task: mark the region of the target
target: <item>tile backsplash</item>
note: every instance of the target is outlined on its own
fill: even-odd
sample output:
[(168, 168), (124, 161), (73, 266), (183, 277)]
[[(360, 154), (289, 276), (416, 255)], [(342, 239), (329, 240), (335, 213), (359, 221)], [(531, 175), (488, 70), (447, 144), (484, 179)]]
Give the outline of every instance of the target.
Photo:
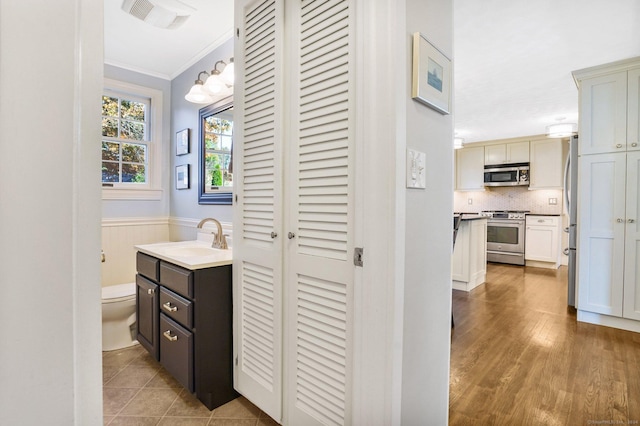
[[(454, 191), (454, 212), (478, 212), (488, 210), (524, 210), (536, 214), (562, 214), (564, 209), (563, 206), (563, 190), (528, 190), (527, 187), (495, 187), (482, 191), (472, 192), (466, 191)], [(549, 204), (549, 198), (555, 198), (557, 203), (554, 206)], [(470, 198), (471, 204), (468, 203)]]

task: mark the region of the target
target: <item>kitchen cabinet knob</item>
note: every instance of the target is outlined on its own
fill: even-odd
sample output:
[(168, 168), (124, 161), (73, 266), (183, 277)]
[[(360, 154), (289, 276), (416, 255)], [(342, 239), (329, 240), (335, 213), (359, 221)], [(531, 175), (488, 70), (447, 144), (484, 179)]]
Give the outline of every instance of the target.
[(633, 223), (636, 221), (633, 219), (628, 219), (628, 223)]
[(638, 143), (635, 143), (635, 142), (630, 145), (633, 147), (637, 147), (638, 145)]
[(147, 294), (149, 295), (153, 295), (155, 292), (155, 290), (153, 289), (147, 289)]
[(563, 253), (568, 256), (569, 254), (569, 248), (564, 248)]
[(616, 148), (622, 148), (622, 144), (616, 144)]
[(276, 238), (278, 234), (275, 232), (271, 232), (270, 236), (271, 236), (272, 239), (275, 239)]
[(164, 337), (170, 341), (176, 341), (178, 340), (178, 336), (176, 335), (172, 335), (170, 330), (168, 330), (163, 333)]
[(177, 306), (173, 306), (172, 307), (171, 302), (167, 302), (162, 305), (165, 310), (169, 312), (174, 312), (178, 310)]
[(295, 233), (291, 232), (289, 232), (288, 235), (288, 239), (293, 239), (295, 237)]
[(625, 222), (624, 221), (623, 219), (619, 218), (616, 220), (616, 222), (621, 223)]

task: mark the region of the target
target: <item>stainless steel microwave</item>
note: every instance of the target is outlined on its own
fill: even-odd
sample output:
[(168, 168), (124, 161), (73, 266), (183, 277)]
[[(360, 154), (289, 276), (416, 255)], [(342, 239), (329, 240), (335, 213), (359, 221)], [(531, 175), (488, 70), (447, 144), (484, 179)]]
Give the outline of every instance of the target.
[(487, 165), (484, 169), (484, 186), (529, 186), (529, 163), (512, 163), (514, 164), (492, 165)]

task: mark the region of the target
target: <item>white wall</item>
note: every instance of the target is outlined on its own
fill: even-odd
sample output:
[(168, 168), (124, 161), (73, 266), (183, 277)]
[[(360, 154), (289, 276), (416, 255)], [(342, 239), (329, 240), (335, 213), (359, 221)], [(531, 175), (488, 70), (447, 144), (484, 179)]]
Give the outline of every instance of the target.
[[(453, 187), (453, 115), (443, 115), (411, 99), (411, 81), (407, 78), (403, 91), (406, 107), (406, 146), (426, 153), (426, 190), (416, 189), (406, 190), (405, 243), (404, 320), (402, 383), (402, 425), (447, 425), (448, 414), (451, 289), (451, 266)], [(449, 57), (453, 59), (452, 16), (452, 0), (406, 0), (406, 22), (404, 44), (406, 75), (411, 75), (411, 35), (418, 30)]]
[(0, 347), (0, 422), (9, 425), (93, 425), (102, 424), (99, 242), (100, 238), (100, 182), (99, 117), (102, 80), (103, 14), (102, 2), (89, 0), (3, 0), (0, 4), (0, 104), (0, 158), (4, 159), (0, 173), (0, 297), (3, 301), (0, 318), (6, 329)]

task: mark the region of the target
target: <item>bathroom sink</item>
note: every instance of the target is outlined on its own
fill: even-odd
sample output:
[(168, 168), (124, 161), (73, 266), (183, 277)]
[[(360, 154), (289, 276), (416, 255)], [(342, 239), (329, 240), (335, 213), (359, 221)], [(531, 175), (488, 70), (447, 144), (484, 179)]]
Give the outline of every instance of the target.
[(228, 249), (224, 250), (211, 247), (211, 239), (207, 240), (199, 240), (138, 245), (134, 247), (144, 253), (192, 270), (232, 264), (232, 250)]
[(168, 256), (186, 257), (201, 256), (208, 256), (215, 255), (218, 250), (212, 248), (204, 247), (176, 247), (172, 248), (166, 249), (165, 254)]

